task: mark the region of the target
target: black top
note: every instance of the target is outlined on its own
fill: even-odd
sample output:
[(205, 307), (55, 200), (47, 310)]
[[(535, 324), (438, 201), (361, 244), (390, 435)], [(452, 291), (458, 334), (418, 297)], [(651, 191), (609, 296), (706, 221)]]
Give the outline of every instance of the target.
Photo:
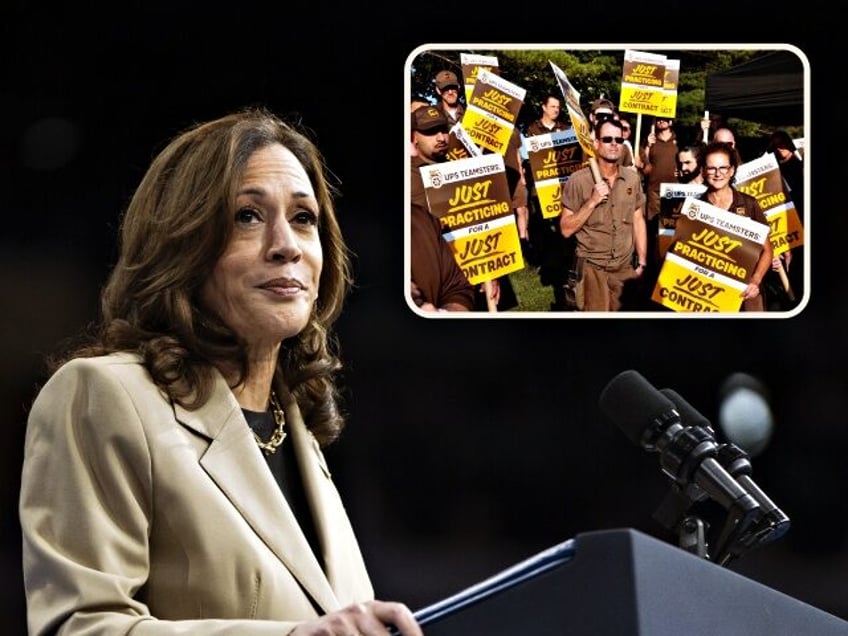
[(779, 170), (790, 190), (788, 194), (795, 207), (799, 214), (803, 214), (804, 208), (804, 187), (803, 162), (793, 156), (788, 160), (779, 164)]
[[(315, 555), (323, 567), (322, 555), (314, 523), (305, 494), (301, 476), (290, 440), (286, 438), (276, 451), (270, 455), (262, 451), (268, 465), (283, 494), (288, 502)], [(259, 412), (242, 409), (245, 417), (251, 429), (263, 440), (269, 439), (277, 426), (272, 411)]]

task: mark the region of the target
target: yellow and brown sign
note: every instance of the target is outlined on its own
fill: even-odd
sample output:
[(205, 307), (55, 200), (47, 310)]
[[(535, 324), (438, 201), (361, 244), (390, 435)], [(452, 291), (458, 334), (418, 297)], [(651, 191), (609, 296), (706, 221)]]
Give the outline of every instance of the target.
[(693, 198), (686, 198), (681, 209), (672, 243), (669, 247), (652, 295), (652, 300), (675, 311), (686, 312), (738, 312), (742, 302), (742, 294), (756, 265), (769, 231), (768, 226)]
[(567, 181), (571, 174), (585, 165), (582, 149), (573, 128), (568, 129), (529, 137), (524, 140), (524, 146), (527, 151), (533, 180), (541, 209), (544, 218), (554, 218), (562, 212), (562, 185)]
[(463, 128), (461, 122), (458, 122), (451, 128), (448, 140), (448, 148), (446, 152), (446, 158), (451, 161), (482, 155), (482, 151), (469, 139), (467, 134)]
[(664, 261), (659, 280), (653, 294), (652, 299), (662, 305), (679, 312), (706, 313), (730, 313), (739, 311), (742, 300), (742, 294), (747, 285), (736, 280), (708, 270), (670, 252)]
[(502, 155), (505, 153), (526, 93), (524, 89), (486, 70), (479, 70), (473, 92), (462, 120), (462, 125), (468, 136), (476, 145)]
[(657, 116), (672, 119), (676, 116), (677, 95), (679, 80), (680, 64), (680, 60), (667, 58), (665, 64), (665, 74), (663, 88), (663, 96)]
[(444, 239), (448, 242), (456, 260), (469, 282), (475, 285), (524, 268), (524, 264), (502, 155), (485, 154), (475, 157), (420, 167), (430, 212), (440, 220)]
[(587, 157), (594, 157), (595, 153), (590, 124), (580, 106), (580, 92), (575, 89), (568, 79), (564, 71), (552, 62), (549, 62), (559, 86), (563, 95), (570, 121), (573, 129), (576, 133), (580, 145)]
[(619, 108), (621, 112), (641, 113), (655, 116), (659, 115), (665, 95), (665, 68), (667, 60), (666, 56), (652, 53), (627, 49), (625, 50)]
[(788, 250), (803, 245), (804, 241), (803, 227), (796, 208), (787, 194), (777, 161), (773, 154), (769, 153), (759, 158), (739, 166), (736, 172), (734, 184), (737, 189), (754, 197), (767, 219), (771, 230), (769, 237), (776, 257)]
[(675, 233), (677, 219), (680, 215), (680, 210), (687, 197), (697, 197), (707, 189), (703, 184), (679, 183), (674, 183), (660, 183), (660, 207), (658, 227), (658, 247), (660, 259), (664, 257)]
[(460, 53), (460, 61), (463, 78), (464, 90), (466, 103), (470, 102), (473, 89), (480, 71), (484, 70), (495, 74), (499, 74), (499, 67), (497, 57), (493, 56), (474, 54)]

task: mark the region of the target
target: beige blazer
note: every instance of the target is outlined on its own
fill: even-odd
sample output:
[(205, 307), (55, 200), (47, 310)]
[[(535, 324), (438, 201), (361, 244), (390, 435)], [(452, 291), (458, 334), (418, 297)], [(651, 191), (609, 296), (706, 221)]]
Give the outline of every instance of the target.
[(23, 568), (30, 633), (105, 634), (286, 634), (296, 623), (374, 596), (354, 533), (319, 446), (307, 429), (291, 395), (279, 396), (286, 414), (287, 442), (293, 444), (322, 549), (326, 572), (322, 570), (254, 440), (237, 401), (221, 375), (217, 376), (211, 399), (200, 409), (190, 412), (172, 403), (152, 382), (134, 354), (115, 354), (72, 361), (59, 370), (41, 390), (30, 412), (26, 436), (19, 512), (23, 535)]

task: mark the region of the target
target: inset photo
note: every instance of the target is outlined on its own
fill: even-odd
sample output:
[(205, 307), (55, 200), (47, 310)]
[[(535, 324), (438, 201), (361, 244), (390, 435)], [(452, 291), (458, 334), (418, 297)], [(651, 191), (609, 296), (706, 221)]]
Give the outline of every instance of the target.
[(799, 314), (809, 301), (810, 68), (803, 51), (788, 44), (731, 45), (490, 45), (428, 44), (411, 51), (405, 64), (405, 301), (421, 317), (550, 318), (678, 317), (785, 318)]

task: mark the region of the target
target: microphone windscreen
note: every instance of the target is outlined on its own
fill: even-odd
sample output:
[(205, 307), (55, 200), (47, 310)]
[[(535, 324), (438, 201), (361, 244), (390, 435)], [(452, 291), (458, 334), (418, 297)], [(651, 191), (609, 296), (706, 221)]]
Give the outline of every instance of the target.
[(626, 370), (614, 377), (603, 390), (599, 398), (600, 409), (611, 421), (621, 428), (625, 435), (636, 445), (643, 446), (643, 435), (647, 429), (660, 420), (663, 415), (674, 409), (674, 404), (645, 379), (641, 374), (634, 370)]
[(664, 388), (659, 391), (672, 402), (681, 419), (681, 423), (685, 426), (694, 426), (706, 429), (714, 435), (714, 431), (709, 420), (673, 389), (668, 388)]

